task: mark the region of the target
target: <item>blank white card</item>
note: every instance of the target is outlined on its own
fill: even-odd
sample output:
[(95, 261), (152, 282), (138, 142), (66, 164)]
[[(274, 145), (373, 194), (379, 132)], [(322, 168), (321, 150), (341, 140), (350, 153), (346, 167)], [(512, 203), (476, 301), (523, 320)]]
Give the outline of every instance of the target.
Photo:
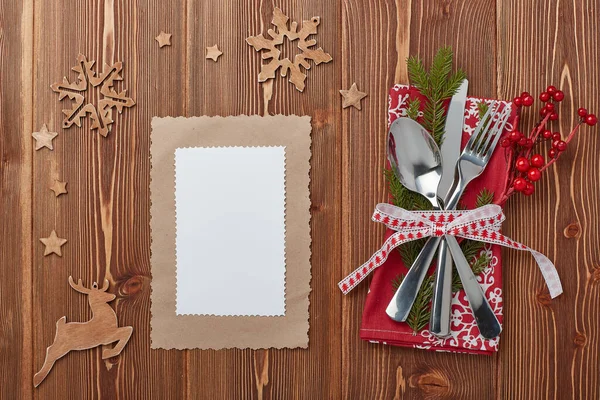
[(202, 314), (227, 316), (240, 315), (280, 316), (285, 314), (285, 147), (241, 147), (181, 148), (175, 149), (176, 243), (177, 283), (176, 314)]

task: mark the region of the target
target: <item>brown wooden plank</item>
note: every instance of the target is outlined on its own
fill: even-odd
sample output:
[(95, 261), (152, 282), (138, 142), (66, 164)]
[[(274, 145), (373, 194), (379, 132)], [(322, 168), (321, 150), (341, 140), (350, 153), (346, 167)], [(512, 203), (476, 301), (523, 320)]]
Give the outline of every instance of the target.
[[(479, 96), (495, 96), (495, 11), (488, 1), (470, 1), (446, 2), (430, 1), (418, 1), (378, 2), (348, 1), (344, 3), (342, 17), (342, 59), (342, 87), (357, 81), (360, 89), (369, 93), (363, 104), (363, 111), (349, 110), (343, 114), (343, 135), (348, 141), (344, 158), (345, 184), (346, 190), (342, 199), (347, 219), (342, 244), (344, 257), (343, 269), (346, 274), (366, 260), (381, 243), (383, 230), (372, 223), (369, 218), (376, 203), (386, 199), (386, 186), (382, 171), (385, 165), (384, 142), (387, 130), (387, 92), (397, 79), (406, 79), (404, 63), (408, 53), (418, 55), (428, 64), (439, 47), (452, 44), (458, 65), (465, 70), (470, 79), (470, 93)], [(369, 344), (360, 340), (358, 335), (364, 301), (368, 288), (366, 282), (343, 300), (343, 370), (350, 370), (343, 382), (343, 397), (348, 398), (427, 398), (431, 397), (454, 398), (490, 398), (494, 396), (495, 368), (495, 357), (446, 354)]]
[[(311, 283), (309, 349), (252, 351), (246, 350), (202, 351), (189, 351), (188, 394), (190, 398), (334, 398), (339, 397), (340, 371), (340, 301), (334, 285), (339, 275), (340, 225), (340, 131), (335, 127), (339, 117), (338, 70), (341, 61), (339, 47), (339, 6), (336, 2), (302, 1), (286, 1), (276, 4), (293, 20), (307, 20), (314, 16), (320, 16), (321, 20), (316, 37), (319, 46), (332, 55), (333, 62), (312, 67), (308, 74), (305, 91), (301, 94), (286, 79), (277, 76), (272, 86), (258, 84), (257, 79), (260, 63), (260, 55), (244, 41), (247, 36), (266, 32), (271, 26), (273, 4), (256, 1), (250, 2), (240, 0), (227, 2), (190, 2), (188, 25), (188, 115), (291, 114), (312, 116), (313, 138), (311, 167), (312, 231), (312, 279)], [(217, 63), (204, 59), (206, 47), (216, 43), (223, 52)], [(285, 54), (297, 54), (290, 45), (283, 44)]]
[[(86, 284), (107, 277), (119, 297), (114, 303), (120, 324), (134, 326), (133, 336), (121, 356), (102, 362), (99, 349), (72, 353), (57, 362), (50, 374), (35, 393), (42, 398), (177, 398), (184, 394), (182, 374), (185, 355), (176, 352), (150, 351), (149, 326), (150, 237), (149, 232), (149, 150), (150, 120), (153, 115), (184, 113), (183, 80), (185, 65), (185, 4), (166, 5), (161, 2), (95, 2), (74, 0), (60, 3), (38, 1), (35, 5), (35, 53), (34, 126), (45, 122), (59, 133), (54, 152), (45, 150), (34, 153), (33, 209), (34, 309), (39, 321), (35, 324), (33, 364), (36, 371), (41, 366), (46, 348), (53, 340), (56, 320), (65, 314), (68, 321), (83, 321), (91, 317), (86, 298), (72, 290), (67, 283), (67, 277), (82, 278)], [(103, 62), (124, 61), (123, 82), (117, 88), (126, 88), (138, 104), (117, 116), (111, 132), (106, 139), (91, 130), (88, 118), (80, 128), (61, 129), (62, 109), (68, 107), (66, 102), (60, 103), (48, 86), (66, 75), (72, 80), (70, 71), (79, 52), (96, 61), (100, 69)], [(62, 258), (55, 256), (43, 257), (43, 247), (36, 239), (47, 235), (53, 229), (67, 239)], [(51, 180), (58, 177), (67, 181), (69, 193), (56, 199), (48, 189)], [(160, 49), (154, 38), (162, 29), (173, 32), (175, 46)]]
[[(600, 397), (599, 358), (600, 341), (599, 330), (599, 272), (600, 211), (597, 200), (600, 174), (597, 164), (597, 155), (600, 148), (600, 138), (597, 127), (584, 129), (555, 166), (548, 172), (537, 186), (537, 193), (529, 198), (515, 197), (507, 204), (506, 234), (548, 255), (555, 263), (564, 285), (564, 295), (549, 302), (538, 268), (528, 254), (506, 251), (505, 286), (505, 323), (499, 360), (499, 398), (574, 398), (591, 399)], [(565, 136), (569, 131), (579, 106), (599, 111), (598, 90), (600, 83), (599, 53), (597, 43), (600, 38), (598, 2), (569, 2), (537, 1), (525, 3), (517, 1), (501, 0), (498, 4), (498, 92), (501, 97), (510, 98), (523, 90), (538, 93), (551, 83), (559, 87), (570, 97), (560, 106), (561, 124), (554, 124), (554, 130), (560, 129)], [(581, 229), (579, 238), (566, 238), (563, 232), (570, 223), (578, 223)], [(533, 110), (527, 114), (530, 125), (537, 117)]]
[(0, 177), (0, 208), (5, 212), (0, 233), (0, 354), (0, 398), (26, 398), (31, 396), (31, 330), (32, 326), (31, 293), (31, 187), (32, 115), (31, 111), (32, 97), (32, 26), (29, 21), (32, 17), (32, 1), (0, 3), (0, 91), (2, 95), (0, 102), (0, 151), (1, 158)]

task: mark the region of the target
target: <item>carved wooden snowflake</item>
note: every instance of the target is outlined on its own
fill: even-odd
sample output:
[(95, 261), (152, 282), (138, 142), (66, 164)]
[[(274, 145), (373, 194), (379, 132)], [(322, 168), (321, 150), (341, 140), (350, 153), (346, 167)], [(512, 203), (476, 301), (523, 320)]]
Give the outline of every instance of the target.
[[(288, 30), (288, 23), (289, 18), (278, 8), (274, 8), (272, 24), (276, 26), (277, 30), (269, 29), (267, 34), (273, 39), (267, 39), (261, 34), (254, 36), (250, 36), (246, 40), (249, 45), (253, 46), (256, 51), (268, 50), (262, 53), (262, 59), (266, 60), (271, 59), (269, 63), (262, 65), (258, 81), (262, 82), (275, 77), (275, 72), (281, 67), (281, 76), (285, 77), (289, 69), (290, 72), (289, 81), (294, 84), (297, 90), (303, 91), (305, 87), (306, 74), (302, 72), (300, 67), (304, 67), (307, 71), (310, 67), (308, 60), (313, 60), (316, 65), (329, 62), (333, 59), (329, 54), (324, 52), (322, 48), (312, 49), (309, 48), (316, 45), (316, 40), (312, 39), (307, 41), (308, 35), (317, 34), (317, 27), (320, 22), (320, 17), (313, 17), (311, 20), (302, 22), (302, 28), (297, 33), (297, 22), (292, 22)], [(294, 62), (291, 62), (289, 58), (280, 59), (281, 51), (276, 47), (283, 43), (285, 36), (291, 41), (298, 40), (298, 47), (302, 52), (294, 57)]]
[[(105, 138), (110, 131), (113, 121), (112, 116), (114, 107), (120, 114), (124, 107), (131, 107), (136, 104), (133, 99), (126, 96), (126, 90), (117, 93), (113, 86), (115, 82), (123, 80), (120, 74), (122, 67), (122, 62), (117, 62), (112, 65), (104, 64), (103, 72), (98, 74), (92, 69), (96, 61), (89, 61), (80, 53), (77, 58), (78, 64), (71, 69), (78, 73), (77, 80), (72, 83), (64, 76), (62, 83), (55, 83), (51, 85), (52, 91), (59, 93), (59, 101), (67, 97), (73, 101), (73, 108), (62, 110), (65, 115), (62, 126), (67, 129), (74, 124), (80, 127), (82, 118), (89, 114), (92, 122), (91, 129), (96, 129)], [(100, 86), (101, 97), (97, 107), (85, 98), (84, 94), (89, 88)]]

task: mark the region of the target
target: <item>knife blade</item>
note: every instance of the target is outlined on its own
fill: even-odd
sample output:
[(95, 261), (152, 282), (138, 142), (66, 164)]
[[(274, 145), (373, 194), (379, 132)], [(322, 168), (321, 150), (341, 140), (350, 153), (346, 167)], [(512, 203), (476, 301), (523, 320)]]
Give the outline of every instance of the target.
[[(460, 155), (464, 120), (464, 113), (469, 82), (465, 79), (451, 100), (447, 112), (444, 138), (441, 149), (442, 157), (442, 177), (436, 194), (443, 199), (445, 204), (454, 179), (454, 174), (456, 162)], [(438, 248), (437, 265), (435, 278), (429, 331), (440, 337), (446, 337), (450, 335), (450, 324), (452, 289), (452, 271), (453, 267), (451, 255), (449, 255), (446, 241), (442, 240)]]

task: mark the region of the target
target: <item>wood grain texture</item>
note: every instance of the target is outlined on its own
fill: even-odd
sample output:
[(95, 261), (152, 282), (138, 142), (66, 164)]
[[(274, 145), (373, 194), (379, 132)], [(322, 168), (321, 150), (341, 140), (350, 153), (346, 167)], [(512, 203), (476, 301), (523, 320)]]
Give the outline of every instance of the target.
[[(600, 140), (597, 129), (584, 128), (561, 159), (545, 176), (535, 195), (529, 198), (513, 198), (507, 205), (508, 223), (505, 227), (507, 235), (548, 255), (555, 263), (564, 285), (564, 294), (551, 302), (533, 260), (517, 252), (506, 252), (505, 287), (505, 328), (498, 360), (499, 396), (505, 398), (570, 398), (591, 399), (600, 397), (599, 354), (600, 344), (599, 319), (600, 297), (599, 202), (600, 173), (597, 162)], [(600, 37), (598, 3), (538, 1), (526, 6), (519, 1), (498, 1), (498, 55), (499, 97), (510, 98), (523, 89), (537, 94), (551, 82), (559, 85), (567, 95), (559, 110), (561, 124), (554, 124), (553, 130), (561, 130), (565, 135), (573, 124), (578, 107), (584, 106), (592, 110), (600, 110), (598, 88), (600, 84), (599, 52), (597, 44)], [(563, 232), (572, 222), (580, 225), (581, 235), (569, 239)], [(531, 123), (535, 117), (531, 112), (527, 119)], [(522, 327), (536, 327), (533, 331)]]
[[(334, 399), (507, 398), (595, 399), (600, 397), (599, 360), (600, 223), (598, 154), (600, 147), (598, 129), (585, 129), (540, 183), (535, 197), (509, 200), (505, 233), (555, 259), (566, 293), (550, 303), (537, 268), (528, 255), (504, 251), (505, 327), (497, 357), (439, 354), (363, 343), (358, 336), (367, 283), (343, 299), (334, 284), (368, 257), (380, 242), (383, 231), (368, 220), (374, 205), (386, 198), (383, 143), (387, 122), (387, 91), (394, 82), (406, 83), (405, 57), (418, 53), (428, 64), (439, 45), (452, 44), (458, 65), (468, 73), (472, 95), (509, 98), (526, 89), (534, 94), (551, 82), (559, 85), (572, 100), (561, 103), (562, 130), (571, 126), (578, 105), (600, 112), (599, 27), (600, 1), (508, 0), (445, 1), (383, 0), (285, 0), (278, 2), (233, 0), (220, 2), (137, 0), (120, 1), (64, 0), (60, 2), (1, 0), (0, 5), (0, 204), (6, 215), (0, 238), (0, 365), (0, 398), (250, 399), (285, 398)], [(292, 114), (312, 116), (313, 133), (311, 172), (312, 285), (309, 350), (273, 350), (177, 351), (149, 350), (150, 233), (149, 228), (149, 139), (151, 116), (235, 115), (239, 114)], [(33, 376), (53, 338), (56, 320), (66, 314), (68, 321), (84, 321), (92, 317), (85, 299), (64, 284), (70, 274), (88, 282), (108, 279), (118, 298), (113, 302), (121, 326), (133, 326), (135, 332), (120, 356), (102, 361), (100, 349), (72, 353), (58, 361), (45, 382), (33, 391)], [(118, 115), (107, 139), (90, 130), (89, 118), (79, 128), (61, 129), (63, 107), (49, 86), (69, 74), (79, 52), (101, 64), (122, 60), (124, 82), (116, 88), (126, 88), (137, 105)], [(259, 85), (260, 57), (244, 40), (270, 28), (274, 6), (298, 22), (320, 16), (317, 41), (334, 61), (311, 68), (303, 94), (281, 76)], [(62, 248), (63, 257), (43, 257), (44, 247), (38, 240), (54, 229), (69, 241)], [(362, 110), (342, 109), (339, 91), (354, 83), (369, 96), (361, 101)], [(35, 151), (31, 133), (45, 123), (58, 134), (52, 150)], [(47, 189), (57, 179), (69, 182), (69, 194), (57, 198)], [(205, 48), (217, 43), (223, 54), (216, 63), (205, 59)], [(163, 30), (172, 34), (171, 46), (159, 47), (154, 39)], [(286, 41), (281, 50), (292, 58), (299, 49)], [(568, 239), (563, 230), (573, 223), (580, 232)], [(98, 90), (91, 93), (97, 103)]]
[(32, 194), (31, 185), (32, 173), (31, 166), (34, 149), (31, 134), (34, 130), (32, 122), (32, 56), (33, 24), (27, 22), (32, 20), (33, 6), (32, 1), (0, 3), (0, 162), (0, 207), (4, 212), (0, 240), (0, 364), (6, 367), (0, 369), (0, 398), (30, 398), (33, 392), (32, 380), (32, 306), (31, 299), (32, 257), (31, 204)]

